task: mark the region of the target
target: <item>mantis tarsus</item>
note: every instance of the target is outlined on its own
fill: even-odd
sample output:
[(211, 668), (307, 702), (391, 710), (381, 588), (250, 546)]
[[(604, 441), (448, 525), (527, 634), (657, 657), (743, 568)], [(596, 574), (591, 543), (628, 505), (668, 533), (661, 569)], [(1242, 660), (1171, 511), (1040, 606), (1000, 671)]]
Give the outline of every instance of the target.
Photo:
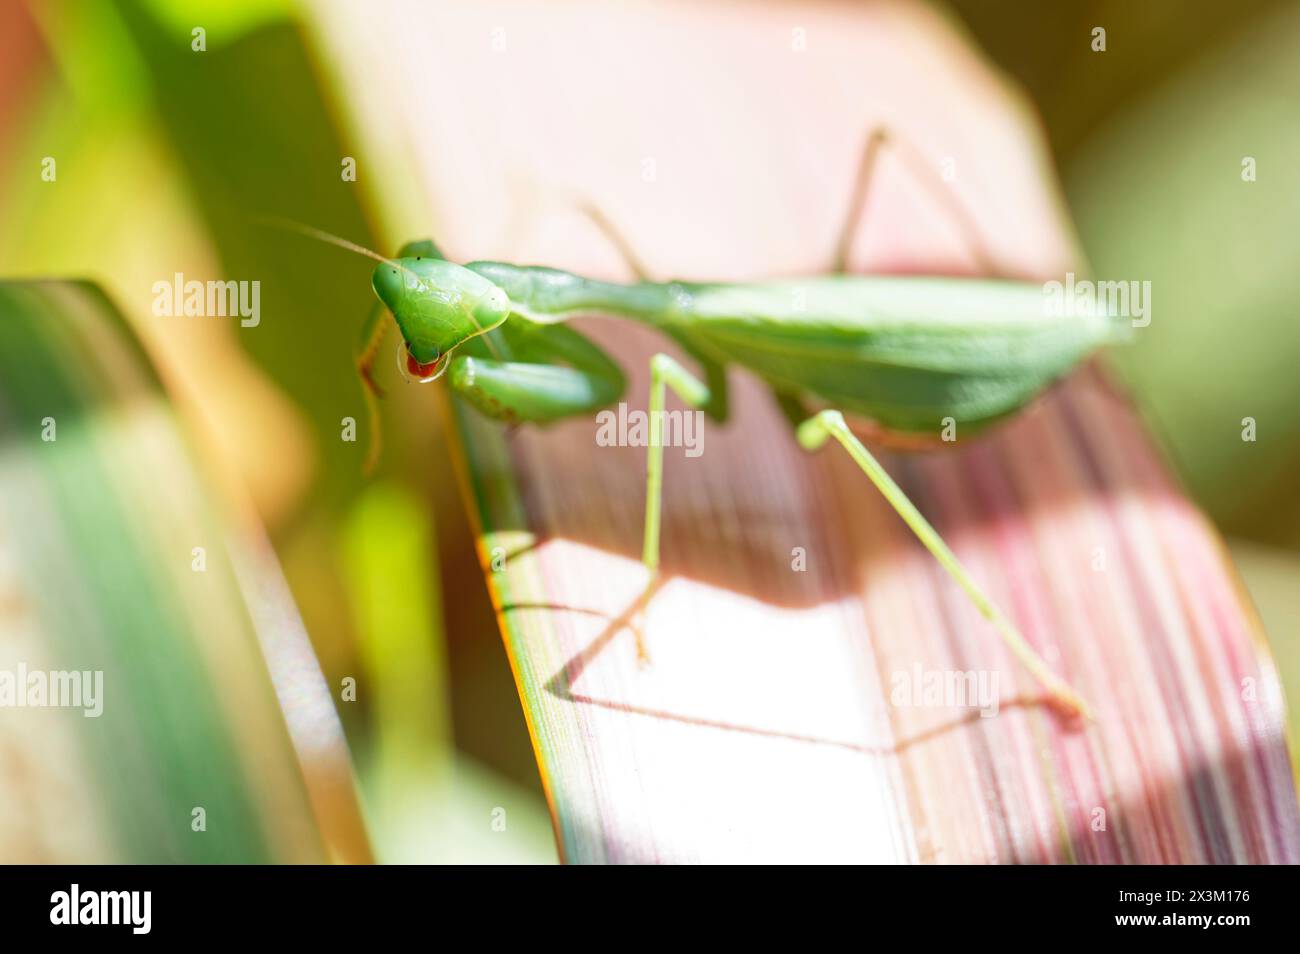
[[(374, 268), (372, 284), (379, 301), (363, 333), (358, 363), (373, 411), (377, 390), (369, 373), (390, 312), (404, 340), (409, 373), (424, 381), (445, 375), (452, 388), (480, 412), (507, 422), (544, 423), (594, 412), (620, 399), (626, 382), (619, 366), (587, 338), (563, 323), (576, 315), (610, 315), (645, 323), (666, 334), (700, 365), (703, 381), (664, 352), (651, 358), (650, 419), (661, 429), (666, 389), (719, 423), (727, 418), (726, 364), (740, 365), (767, 382), (793, 424), (799, 445), (813, 452), (830, 439), (838, 441), (1056, 702), (1075, 713), (1088, 714), (1084, 700), (1051, 669), (973, 580), (950, 549), (846, 424), (842, 411), (864, 416), (894, 434), (936, 434), (947, 419), (967, 433), (1014, 413), (1091, 351), (1115, 338), (1118, 325), (1107, 317), (1047, 316), (1041, 285), (997, 279), (864, 276), (843, 273), (876, 155), (887, 137), (877, 132), (867, 140), (831, 276), (750, 284), (650, 282), (607, 222), (594, 215), (642, 279), (628, 284), (598, 281), (550, 268), (481, 261), (458, 265), (446, 260), (431, 241), (412, 243)], [(653, 584), (658, 574), (663, 438), (656, 433), (649, 446), (643, 558)], [(974, 236), (972, 224), (937, 175), (923, 181)], [(808, 397), (830, 406), (814, 413), (805, 409)]]

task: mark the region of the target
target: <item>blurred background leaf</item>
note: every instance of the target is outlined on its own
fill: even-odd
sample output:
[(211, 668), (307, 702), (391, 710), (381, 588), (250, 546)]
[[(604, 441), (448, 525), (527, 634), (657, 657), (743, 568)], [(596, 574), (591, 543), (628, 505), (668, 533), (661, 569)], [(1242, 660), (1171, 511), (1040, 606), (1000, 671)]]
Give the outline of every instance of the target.
[[(350, 353), (370, 301), (367, 261), (256, 220), (272, 214), (372, 242), (361, 208), (363, 188), (339, 176), (344, 149), (315, 80), (316, 69), (285, 4), (95, 2), (5, 5), (4, 42), (23, 69), (1, 97), (0, 264), (5, 275), (82, 275), (95, 278), (119, 300), (227, 492), (247, 493), (265, 522), (336, 701), (344, 678), (358, 679), (358, 702), (338, 706), (359, 764), (368, 807), (385, 789), (380, 741), (402, 735), (423, 712), (438, 720), (412, 733), (418, 756), (404, 770), (410, 797), (403, 817), (414, 829), (373, 821), (381, 859), (389, 846), (405, 860), (464, 859), (476, 836), (483, 840), (472, 854), (494, 860), (553, 861), (550, 830), (517, 700), (451, 475), (432, 452), (438, 445), (436, 416), (420, 396), (398, 388), (385, 410), (390, 428), (383, 467), (372, 489), (381, 499), (403, 500), (403, 513), (426, 542), (406, 571), (426, 584), (425, 626), (401, 641), (368, 645), (357, 579), (356, 527), (369, 525), (361, 467), (368, 427)], [(198, 281), (232, 274), (261, 282), (261, 324), (242, 330), (236, 322), (175, 320), (152, 315), (152, 284), (178, 272)], [(371, 709), (383, 695), (365, 680), (404, 665), (413, 681), (438, 690), (417, 712)], [(447, 554), (455, 600), (448, 629), (439, 613), (438, 553)], [(207, 29), (207, 50), (201, 57), (190, 48), (193, 23)], [(45, 155), (57, 159), (57, 183), (42, 183), (39, 172)], [(356, 442), (341, 439), (348, 416), (359, 422)], [(493, 830), (493, 811), (505, 807), (509, 828)], [(389, 361), (378, 370), (390, 386), (397, 380)], [(382, 653), (416, 649), (409, 661)], [(433, 514), (445, 513), (434, 541)]]
[[(1300, 500), (1294, 491), (1300, 464), (1300, 375), (1293, 373), (1297, 358), (1296, 302), (1300, 300), (1300, 271), (1295, 266), (1294, 225), (1300, 213), (1300, 9), (1293, 5), (1267, 17), (1171, 76), (1160, 89), (1107, 124), (1071, 162), (1066, 179), (1081, 232), (1099, 276), (1151, 280), (1154, 306), (1152, 327), (1115, 358), (1167, 442), (1191, 489), (1227, 533), (1274, 544), (1300, 546)], [(1244, 417), (1257, 420), (1257, 441), (1242, 440)], [(1244, 180), (1243, 159), (1256, 159), (1258, 180)]]
[[(1300, 335), (1294, 330), (1300, 275), (1294, 264), (1294, 225), (1300, 214), (1300, 5), (1282, 0), (1193, 5), (1167, 0), (1043, 5), (955, 0), (976, 37), (1036, 100), (1059, 164), (1082, 243), (1098, 277), (1152, 281), (1153, 323), (1129, 346), (1111, 357), (1189, 491), (1230, 540), (1241, 573), (1260, 610), (1291, 700), (1300, 696), (1300, 614), (1292, 612), (1289, 594), (1300, 588), (1300, 404)], [(1094, 53), (1089, 42), (1096, 25), (1107, 29), (1107, 51)], [(1300, 736), (1300, 705), (1289, 706), (1292, 740)], [(1256, 441), (1242, 440), (1243, 417), (1256, 421)], [(1256, 180), (1243, 179), (1243, 159), (1255, 159)]]
[[(293, 637), (268, 631), (292, 626), (292, 606), (263, 617), (262, 594), (246, 593), (225, 545), (245, 532), (211, 508), (208, 482), (197, 475), (171, 413), (144, 356), (103, 294), (87, 283), (0, 283), (0, 636), (5, 670), (102, 672), (101, 715), (86, 718), (80, 709), (5, 709), (0, 738), (6, 769), (0, 792), (0, 856), (6, 861), (236, 862), (365, 860), (369, 853), (350, 785), (342, 734), (318, 670), (281, 676), (295, 691), (291, 720), (313, 727), (313, 745), (296, 753), (263, 658), (263, 639), (287, 662)], [(309, 794), (303, 775), (322, 786)]]

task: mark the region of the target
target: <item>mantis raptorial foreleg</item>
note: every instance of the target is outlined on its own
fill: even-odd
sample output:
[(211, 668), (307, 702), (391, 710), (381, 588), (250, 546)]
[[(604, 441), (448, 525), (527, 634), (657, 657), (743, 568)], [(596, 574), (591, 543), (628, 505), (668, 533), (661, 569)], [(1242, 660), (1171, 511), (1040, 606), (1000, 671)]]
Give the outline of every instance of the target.
[(541, 326), (514, 317), (492, 333), (468, 341), (451, 360), (446, 375), (452, 389), (485, 415), (512, 423), (547, 423), (604, 408), (621, 396), (626, 381), (619, 366), (595, 344), (575, 330), (563, 325)]
[(838, 410), (823, 410), (801, 424), (797, 430), (797, 440), (806, 451), (817, 451), (831, 436), (838, 441), (924, 545), (965, 592), (982, 615), (993, 624), (1012, 653), (1059, 702), (1086, 717), (1091, 717), (1087, 704), (1071, 687), (1054, 673), (1014, 626), (979, 587), (944, 541), (874, 457), (852, 432)]
[(884, 127), (875, 127), (867, 136), (860, 158), (850, 202), (838, 236), (831, 271), (839, 275), (848, 271), (848, 262), (864, 211), (870, 183), (881, 150), (887, 145), (897, 153), (914, 177), (956, 221), (982, 272), (989, 275), (997, 274), (997, 269), (984, 244), (975, 221), (962, 205), (937, 169), (903, 138)]

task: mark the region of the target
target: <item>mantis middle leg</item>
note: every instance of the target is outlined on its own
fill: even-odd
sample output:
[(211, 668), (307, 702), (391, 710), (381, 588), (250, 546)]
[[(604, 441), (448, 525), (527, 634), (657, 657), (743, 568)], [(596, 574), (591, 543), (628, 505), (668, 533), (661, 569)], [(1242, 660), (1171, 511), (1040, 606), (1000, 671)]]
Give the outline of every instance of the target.
[[(671, 338), (693, 359), (699, 364), (706, 378), (709, 396), (706, 405), (700, 408), (713, 420), (720, 423), (725, 421), (729, 413), (727, 380), (725, 365), (702, 348), (685, 333), (669, 327), (659, 329)], [(581, 202), (577, 207), (617, 251), (627, 267), (641, 283), (653, 280), (648, 270), (627, 239), (610, 218), (593, 202)]]
[[(851, 430), (838, 410), (823, 410), (800, 424), (796, 432), (800, 445), (810, 452), (818, 450), (830, 437), (836, 439), (927, 549), (967, 595), (981, 614), (993, 624), (1009, 649), (1060, 705), (1069, 711), (1091, 717), (1087, 704), (1066, 682), (1056, 675), (1006, 616), (981, 589), (945, 542)], [(648, 453), (646, 511), (643, 559), (653, 586), (658, 576), (662, 497), (662, 412), (667, 386), (671, 388), (687, 405), (700, 410), (710, 402), (709, 388), (664, 353), (652, 357), (650, 408), (651, 438)]]
[(989, 275), (997, 274), (998, 270), (981, 237), (977, 224), (945, 181), (914, 147), (897, 134), (880, 125), (869, 132), (860, 157), (849, 206), (839, 232), (831, 269), (834, 274), (846, 273), (853, 242), (863, 215), (871, 181), (881, 151), (887, 146), (898, 154), (915, 178), (956, 221), (982, 272)]

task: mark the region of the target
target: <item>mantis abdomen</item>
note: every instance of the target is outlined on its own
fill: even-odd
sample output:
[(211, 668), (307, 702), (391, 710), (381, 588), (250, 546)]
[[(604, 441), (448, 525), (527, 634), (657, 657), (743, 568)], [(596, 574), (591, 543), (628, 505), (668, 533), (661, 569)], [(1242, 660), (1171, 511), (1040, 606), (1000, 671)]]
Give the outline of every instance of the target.
[(694, 345), (720, 364), (737, 363), (762, 377), (778, 391), (791, 395), (810, 394), (896, 431), (938, 433), (948, 418), (960, 425), (984, 425), (1016, 411), (1093, 350), (1117, 337), (1120, 326), (1104, 315), (1051, 315), (1040, 285), (1000, 280), (931, 277), (835, 276), (749, 284), (638, 283), (626, 285), (594, 281), (559, 270), (474, 262), (468, 267), (506, 290), (516, 311), (534, 322), (552, 323), (584, 313), (611, 313), (655, 325)]

